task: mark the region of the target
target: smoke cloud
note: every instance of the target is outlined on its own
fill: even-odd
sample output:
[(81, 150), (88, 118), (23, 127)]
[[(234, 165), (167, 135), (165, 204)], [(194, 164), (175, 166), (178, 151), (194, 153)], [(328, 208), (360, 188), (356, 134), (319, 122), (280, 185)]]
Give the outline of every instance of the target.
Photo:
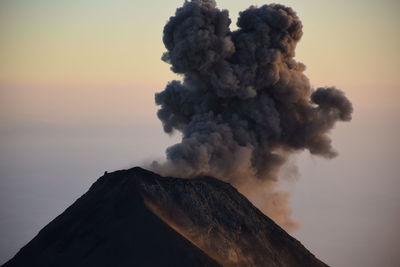
[(182, 81), (170, 81), (163, 92), (156, 93), (155, 100), (160, 107), (157, 115), (162, 122), (165, 132), (171, 134), (177, 131), (182, 133), (182, 141), (166, 150), (167, 160), (165, 164), (154, 163), (153, 169), (161, 173), (184, 177), (192, 177), (206, 174), (232, 183), (248, 196), (264, 197), (265, 212), (284, 226), (290, 228), (294, 225), (287, 207), (287, 194), (275, 190), (279, 170), (291, 153), (298, 151), (307, 150), (312, 154), (330, 158), (336, 155), (328, 134), (337, 121), (350, 121), (353, 109), (351, 103), (340, 90), (333, 87), (313, 89), (304, 73), (305, 65), (295, 60), (295, 48), (302, 36), (302, 24), (295, 12), (291, 8), (278, 4), (273, 4), (256, 7), (252, 6), (239, 14), (237, 25), (239, 30), (231, 31), (229, 27), (231, 23), (227, 10), (221, 10), (216, 7), (216, 2), (212, 0), (192, 0), (184, 3), (169, 20), (164, 28), (163, 39), (167, 51), (161, 59), (170, 64), (173, 72), (182, 75)]

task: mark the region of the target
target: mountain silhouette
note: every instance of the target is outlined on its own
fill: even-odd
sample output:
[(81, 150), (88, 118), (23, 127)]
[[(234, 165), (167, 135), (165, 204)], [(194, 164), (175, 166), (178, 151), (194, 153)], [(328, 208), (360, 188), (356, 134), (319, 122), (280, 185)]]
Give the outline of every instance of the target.
[(201, 177), (193, 179), (162, 177), (152, 172), (137, 167), (131, 169), (107, 173), (96, 181), (86, 193), (60, 215), (41, 230), (38, 235), (17, 253), (4, 267), (28, 266), (55, 267), (98, 267), (197, 266), (262, 266), (327, 266), (310, 253), (302, 244), (287, 233), (255, 207), (231, 185), (210, 177)]

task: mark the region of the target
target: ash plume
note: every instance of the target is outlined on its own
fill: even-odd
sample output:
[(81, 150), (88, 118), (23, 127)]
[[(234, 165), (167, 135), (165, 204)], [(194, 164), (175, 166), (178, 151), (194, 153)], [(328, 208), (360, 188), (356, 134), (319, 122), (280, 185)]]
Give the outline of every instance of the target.
[(192, 177), (200, 175), (209, 175), (232, 183), (248, 196), (255, 195), (267, 202), (266, 214), (279, 219), (283, 227), (291, 228), (295, 224), (290, 218), (290, 211), (287, 207), (287, 194), (276, 191), (278, 172), (290, 154), (297, 151), (309, 150), (311, 154), (332, 158), (337, 154), (332, 147), (328, 134), (337, 121), (350, 121), (353, 109), (351, 103), (342, 92), (334, 87), (312, 89), (308, 78), (304, 75), (305, 65), (295, 60), (295, 49), (302, 36), (302, 24), (295, 12), (291, 8), (278, 4), (272, 4), (259, 7), (252, 6), (240, 13), (237, 24), (238, 30), (230, 31), (231, 22), (228, 11), (218, 9), (214, 0), (193, 0), (184, 2), (183, 7), (177, 9), (175, 16), (171, 17), (164, 28), (163, 39), (167, 51), (161, 59), (170, 64), (173, 72), (182, 75), (182, 81), (170, 81), (163, 92), (156, 94), (155, 99), (160, 108), (157, 115), (162, 122), (165, 132), (171, 134), (176, 131), (182, 133), (182, 141), (166, 150), (167, 162), (163, 164), (157, 163), (153, 164), (153, 169), (159, 172), (184, 177)]

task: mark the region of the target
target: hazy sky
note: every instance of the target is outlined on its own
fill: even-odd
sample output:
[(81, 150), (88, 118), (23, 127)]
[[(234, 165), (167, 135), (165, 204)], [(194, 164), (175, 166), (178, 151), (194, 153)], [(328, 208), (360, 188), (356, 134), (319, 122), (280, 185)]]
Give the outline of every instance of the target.
[[(167, 82), (175, 77), (160, 59), (164, 48), (161, 40), (164, 23), (184, 0), (156, 0), (150, 1), (116, 0), (0, 0), (0, 264), (9, 259), (44, 226), (83, 193), (103, 172), (131, 167), (156, 158), (162, 158), (166, 147), (178, 140), (179, 136), (171, 137), (164, 134), (155, 114), (154, 93), (162, 90)], [(398, 266), (400, 261), (398, 242), (400, 219), (400, 109), (397, 103), (400, 98), (400, 76), (398, 64), (400, 60), (399, 0), (369, 1), (292, 0), (279, 2), (295, 9), (304, 23), (304, 35), (297, 50), (296, 59), (308, 65), (306, 73), (314, 87), (334, 85), (344, 90), (354, 104), (355, 112), (352, 123), (340, 123), (332, 133), (334, 144), (340, 155), (335, 159), (327, 161), (304, 153), (296, 157), (301, 176), (290, 184), (292, 192), (291, 205), (302, 227), (293, 235), (321, 259), (331, 266)], [(254, 0), (229, 1), (221, 0), (218, 7), (230, 9), (234, 29), (238, 12), (252, 5), (261, 5), (269, 2)]]

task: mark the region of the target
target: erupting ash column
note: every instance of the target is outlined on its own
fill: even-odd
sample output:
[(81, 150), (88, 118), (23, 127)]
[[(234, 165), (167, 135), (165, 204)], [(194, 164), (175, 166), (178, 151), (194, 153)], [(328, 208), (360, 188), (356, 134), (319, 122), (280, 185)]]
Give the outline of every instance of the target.
[(182, 132), (182, 141), (166, 150), (167, 164), (155, 164), (154, 169), (160, 172), (186, 177), (190, 177), (205, 174), (240, 185), (246, 184), (249, 179), (272, 185), (276, 180), (278, 171), (286, 159), (288, 154), (295, 151), (308, 150), (313, 154), (329, 158), (333, 157), (337, 154), (332, 148), (328, 133), (334, 126), (337, 121), (349, 121), (353, 110), (351, 102), (346, 98), (343, 92), (333, 87), (313, 89), (304, 73), (305, 65), (295, 60), (295, 48), (302, 35), (302, 24), (294, 11), (290, 8), (277, 4), (252, 7), (240, 13), (237, 25), (239, 30), (231, 31), (229, 27), (231, 21), (227, 10), (219, 10), (213, 0), (193, 0), (185, 3), (168, 22), (165, 27), (163, 41), (168, 51), (163, 55), (163, 60), (171, 65), (171, 70), (183, 77), (183, 81), (171, 81), (164, 90), (156, 95), (156, 103), (160, 106), (158, 117), (162, 122), (166, 133)]

